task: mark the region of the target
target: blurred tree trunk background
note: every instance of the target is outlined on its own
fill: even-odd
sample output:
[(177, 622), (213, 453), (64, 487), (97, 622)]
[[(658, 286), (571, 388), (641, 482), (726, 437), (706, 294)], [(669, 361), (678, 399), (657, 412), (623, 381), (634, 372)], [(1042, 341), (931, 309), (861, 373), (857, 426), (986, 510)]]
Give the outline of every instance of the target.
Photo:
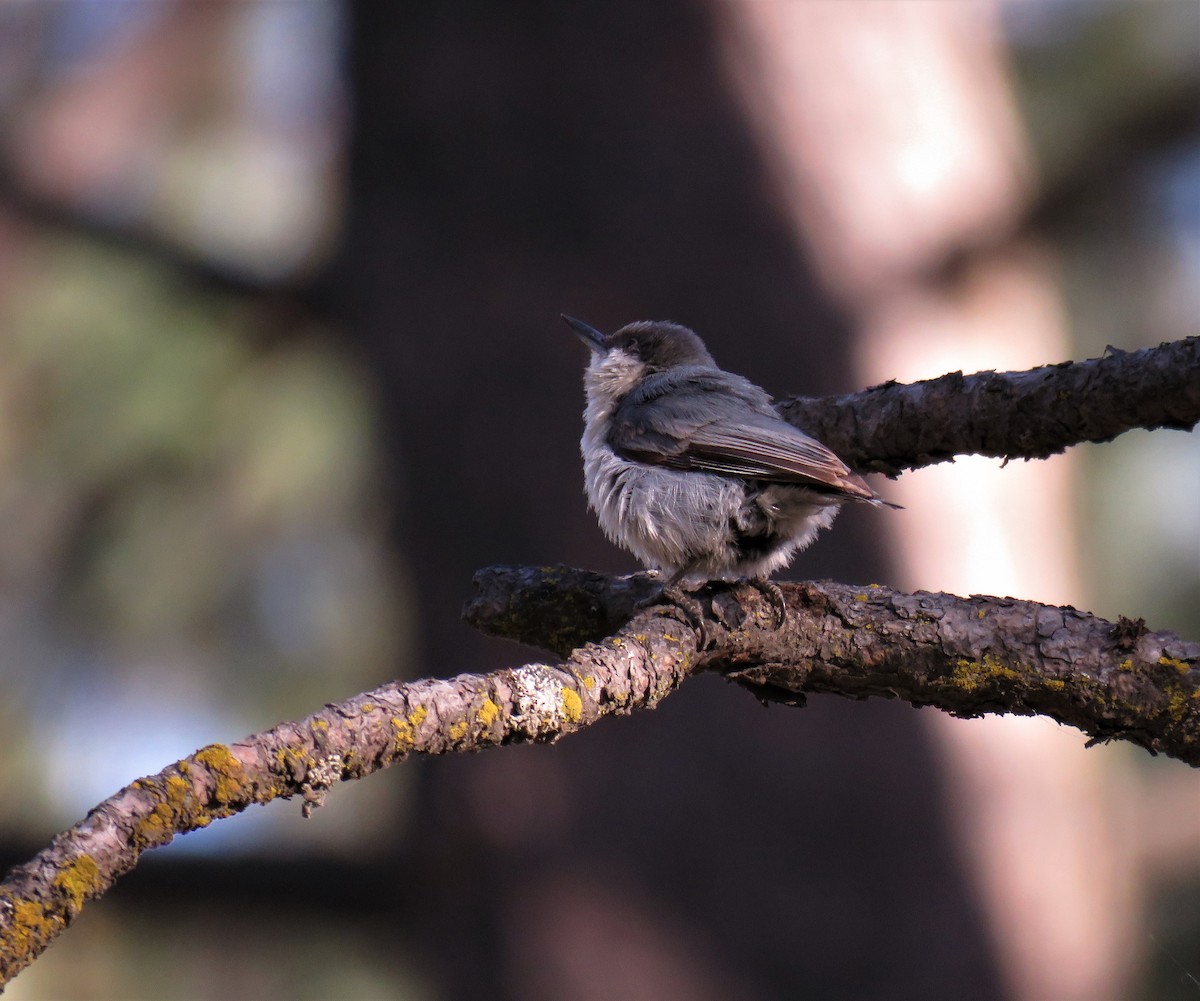
[[(556, 319), (564, 309), (606, 330), (635, 318), (672, 318), (702, 329), (718, 359), (781, 390), (829, 392), (853, 386), (847, 319), (819, 289), (768, 180), (764, 163), (722, 69), (715, 22), (702, 6), (669, 3), (582, 9), (532, 3), (520, 9), (356, 8), (351, 51), (355, 115), (347, 237), (335, 284), (379, 383), (391, 436), (403, 456), (398, 532), (426, 629), (422, 670), (439, 672), (500, 666), (515, 655), (467, 632), (456, 619), (471, 572), (484, 563), (511, 561), (632, 566), (595, 532), (580, 496), (581, 352)], [(819, 996), (999, 996), (993, 963), (939, 803), (937, 768), (917, 716), (889, 706), (815, 705), (800, 725), (711, 683), (697, 686), (657, 712), (560, 745), (431, 766), (408, 848), (427, 855), (433, 878), (422, 915), (423, 955), (439, 955), (454, 997), (790, 997), (801, 985)], [(888, 576), (876, 523), (847, 517), (835, 539), (800, 562), (799, 573), (864, 581)]]

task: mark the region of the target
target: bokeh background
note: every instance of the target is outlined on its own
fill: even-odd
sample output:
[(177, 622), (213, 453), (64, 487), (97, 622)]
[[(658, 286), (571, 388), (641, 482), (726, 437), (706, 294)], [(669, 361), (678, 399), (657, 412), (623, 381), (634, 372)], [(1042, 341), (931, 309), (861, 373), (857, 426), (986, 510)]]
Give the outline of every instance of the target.
[[(483, 4), (80, 0), (0, 6), (0, 863), (20, 862), (115, 789), (211, 741), (230, 740), (387, 680), (513, 666), (533, 654), (474, 634), (458, 620), (474, 569), (501, 561), (632, 570), (585, 511), (578, 457), (583, 351), (556, 316), (566, 310), (606, 330), (636, 318), (670, 318), (697, 328), (720, 361), (780, 394), (845, 392), (879, 380), (1041, 364), (1195, 334), (1200, 305), (1200, 6), (1191, 0), (1146, 3), (797, 0)], [(311, 821), (280, 802), (156, 850), (8, 989), (12, 998), (962, 999), (1094, 1001), (1200, 997), (1200, 785), (1186, 767), (1116, 745), (1084, 751), (1081, 735), (1040, 719), (950, 720), (927, 708), (815, 698), (804, 712), (769, 709), (711, 677), (694, 681), (654, 712), (609, 722), (557, 745), (409, 764), (336, 792)], [(1159, 431), (1025, 465), (966, 459), (879, 485), (905, 512), (848, 511), (790, 574), (1065, 602), (1200, 637), (1200, 445), (1195, 435)]]

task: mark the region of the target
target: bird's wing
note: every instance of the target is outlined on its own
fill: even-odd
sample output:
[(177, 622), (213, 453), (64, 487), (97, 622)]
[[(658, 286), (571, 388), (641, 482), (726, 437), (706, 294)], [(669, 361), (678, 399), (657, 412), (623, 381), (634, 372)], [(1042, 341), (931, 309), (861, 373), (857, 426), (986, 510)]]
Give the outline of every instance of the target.
[(623, 458), (649, 464), (769, 482), (802, 485), (869, 500), (876, 496), (869, 486), (824, 445), (783, 421), (775, 412), (766, 394), (745, 380), (724, 373), (700, 374), (648, 381), (624, 399), (611, 417), (608, 443)]

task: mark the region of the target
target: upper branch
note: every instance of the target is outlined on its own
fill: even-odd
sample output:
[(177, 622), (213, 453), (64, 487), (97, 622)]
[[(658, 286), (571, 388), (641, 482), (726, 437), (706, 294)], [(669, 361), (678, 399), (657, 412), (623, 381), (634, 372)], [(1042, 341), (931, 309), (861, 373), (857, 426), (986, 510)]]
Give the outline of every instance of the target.
[(1191, 430), (1200, 420), (1200, 337), (1193, 337), (1130, 353), (1109, 348), (1104, 357), (1010, 373), (982, 372), (967, 376), (959, 372), (911, 384), (890, 382), (846, 396), (795, 399), (780, 402), (785, 418), (830, 447), (856, 469), (893, 475), (965, 454), (1024, 459), (1044, 458), (1081, 442), (1105, 442), (1133, 428)]

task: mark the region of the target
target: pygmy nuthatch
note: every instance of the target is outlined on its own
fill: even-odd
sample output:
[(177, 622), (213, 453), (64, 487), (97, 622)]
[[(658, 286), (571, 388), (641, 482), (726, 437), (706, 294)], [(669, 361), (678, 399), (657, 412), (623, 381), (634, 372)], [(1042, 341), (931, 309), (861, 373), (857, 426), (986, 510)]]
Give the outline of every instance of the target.
[(742, 377), (721, 370), (693, 330), (670, 322), (634, 322), (607, 336), (575, 318), (563, 317), (593, 352), (584, 379), (586, 391), (585, 428), (581, 441), (587, 498), (609, 540), (633, 553), (644, 565), (669, 574), (669, 587), (688, 579), (765, 578), (786, 564), (832, 522), (842, 503), (850, 500), (890, 506), (823, 444), (783, 421), (766, 392)]

